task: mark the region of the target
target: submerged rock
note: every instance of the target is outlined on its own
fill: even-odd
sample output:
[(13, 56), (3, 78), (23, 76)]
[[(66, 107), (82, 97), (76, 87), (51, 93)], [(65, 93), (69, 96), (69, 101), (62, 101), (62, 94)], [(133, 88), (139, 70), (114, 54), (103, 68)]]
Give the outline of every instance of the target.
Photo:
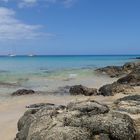
[(140, 59), (140, 57), (136, 57), (135, 59)]
[(99, 91), (98, 95), (108, 96), (112, 96), (118, 93), (122, 93), (126, 94), (129, 93), (134, 92), (134, 88), (128, 85), (120, 84), (116, 82), (113, 82), (115, 83), (105, 85), (100, 88)]
[(71, 89), (69, 91), (71, 95), (85, 95), (86, 96), (97, 95), (97, 89), (95, 88), (88, 88), (84, 86), (80, 85), (76, 85), (69, 88)]
[(31, 90), (24, 89), (21, 89), (17, 90), (17, 91), (12, 93), (11, 95), (14, 96), (19, 96), (24, 95), (35, 94), (35, 91)]
[(66, 109), (58, 109), (54, 108), (50, 109), (43, 107), (37, 110), (28, 110), (20, 119), (18, 123), (18, 132), (16, 136), (15, 140), (134, 140), (136, 132), (135, 129), (135, 125), (134, 127), (133, 121), (128, 115), (122, 114), (118, 112), (109, 112), (109, 108), (105, 105), (99, 103), (92, 100), (86, 100), (84, 101), (71, 103), (69, 104), (68, 105)]
[(121, 98), (116, 101), (115, 102), (116, 108), (117, 110), (126, 112), (132, 114), (139, 114), (140, 112), (140, 95), (131, 95), (133, 96), (128, 96)]

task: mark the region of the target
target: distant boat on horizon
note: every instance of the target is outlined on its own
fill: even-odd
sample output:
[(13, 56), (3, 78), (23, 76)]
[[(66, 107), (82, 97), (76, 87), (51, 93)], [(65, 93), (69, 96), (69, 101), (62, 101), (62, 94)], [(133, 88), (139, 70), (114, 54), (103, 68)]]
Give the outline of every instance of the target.
[(17, 56), (14, 54), (8, 54), (8, 56), (13, 57)]
[(36, 56), (34, 54), (30, 54), (27, 56), (31, 57)]

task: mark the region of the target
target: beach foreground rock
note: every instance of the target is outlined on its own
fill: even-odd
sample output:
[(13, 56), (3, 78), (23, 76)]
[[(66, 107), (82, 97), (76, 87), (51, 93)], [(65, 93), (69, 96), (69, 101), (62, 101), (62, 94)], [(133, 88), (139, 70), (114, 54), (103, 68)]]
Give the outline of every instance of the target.
[(84, 86), (80, 85), (76, 85), (69, 88), (71, 89), (69, 91), (71, 95), (85, 95), (86, 96), (97, 95), (97, 93), (98, 93), (96, 88), (88, 88)]
[(14, 96), (19, 96), (24, 95), (35, 94), (35, 91), (31, 90), (24, 89), (21, 89), (17, 90), (17, 91), (12, 93), (11, 95)]
[(16, 136), (15, 140), (98, 140), (135, 140), (135, 133), (136, 135), (135, 127), (133, 123), (133, 121), (128, 115), (113, 111), (109, 111), (109, 110), (108, 106), (99, 103), (93, 100), (85, 100), (83, 101), (73, 102), (67, 105), (68, 106), (64, 109), (60, 108), (60, 109), (56, 108), (55, 106), (51, 108), (43, 107), (39, 109), (32, 109), (25, 112), (25, 113), (20, 119), (18, 123), (18, 132)]
[(115, 83), (105, 85), (100, 88), (99, 91), (98, 95), (108, 96), (112, 96), (118, 93), (121, 93), (126, 94), (134, 92), (134, 88), (131, 86), (123, 84), (120, 84), (116, 82), (113, 82)]
[(128, 96), (121, 98), (116, 101), (115, 100), (116, 107), (118, 111), (122, 111), (132, 114), (139, 114), (140, 112), (140, 95), (131, 95), (133, 96)]
[(121, 84), (128, 84), (132, 86), (140, 86), (140, 67), (139, 67), (134, 70), (129, 74), (124, 77), (120, 78), (117, 82)]

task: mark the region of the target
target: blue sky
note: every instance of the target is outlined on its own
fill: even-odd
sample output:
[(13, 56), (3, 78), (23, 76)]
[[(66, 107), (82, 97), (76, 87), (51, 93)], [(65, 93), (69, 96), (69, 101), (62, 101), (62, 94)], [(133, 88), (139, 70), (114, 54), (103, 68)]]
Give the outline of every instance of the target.
[(59, 55), (69, 54), (140, 54), (140, 0), (0, 0), (0, 54), (5, 54), (13, 52), (19, 54), (27, 54), (31, 53), (38, 54)]

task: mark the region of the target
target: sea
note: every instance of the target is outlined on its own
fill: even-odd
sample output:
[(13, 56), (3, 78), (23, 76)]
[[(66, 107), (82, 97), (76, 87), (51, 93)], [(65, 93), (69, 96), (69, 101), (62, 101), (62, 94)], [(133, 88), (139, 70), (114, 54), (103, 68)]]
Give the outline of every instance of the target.
[(41, 55), (38, 55), (34, 56), (12, 56), (14, 57), (6, 56), (0, 56), (0, 94), (10, 93), (18, 89), (24, 88), (29, 89), (38, 90), (36, 91), (50, 92), (56, 90), (61, 87), (76, 84), (84, 84), (86, 85), (87, 80), (88, 81), (87, 77), (89, 77), (89, 79), (97, 79), (89, 82), (94, 83), (90, 85), (94, 85), (95, 82), (96, 83), (98, 77), (95, 75), (94, 71), (96, 68), (103, 67), (111, 65), (118, 65), (116, 66), (122, 65), (127, 62), (136, 61), (135, 57), (139, 57), (139, 55)]

